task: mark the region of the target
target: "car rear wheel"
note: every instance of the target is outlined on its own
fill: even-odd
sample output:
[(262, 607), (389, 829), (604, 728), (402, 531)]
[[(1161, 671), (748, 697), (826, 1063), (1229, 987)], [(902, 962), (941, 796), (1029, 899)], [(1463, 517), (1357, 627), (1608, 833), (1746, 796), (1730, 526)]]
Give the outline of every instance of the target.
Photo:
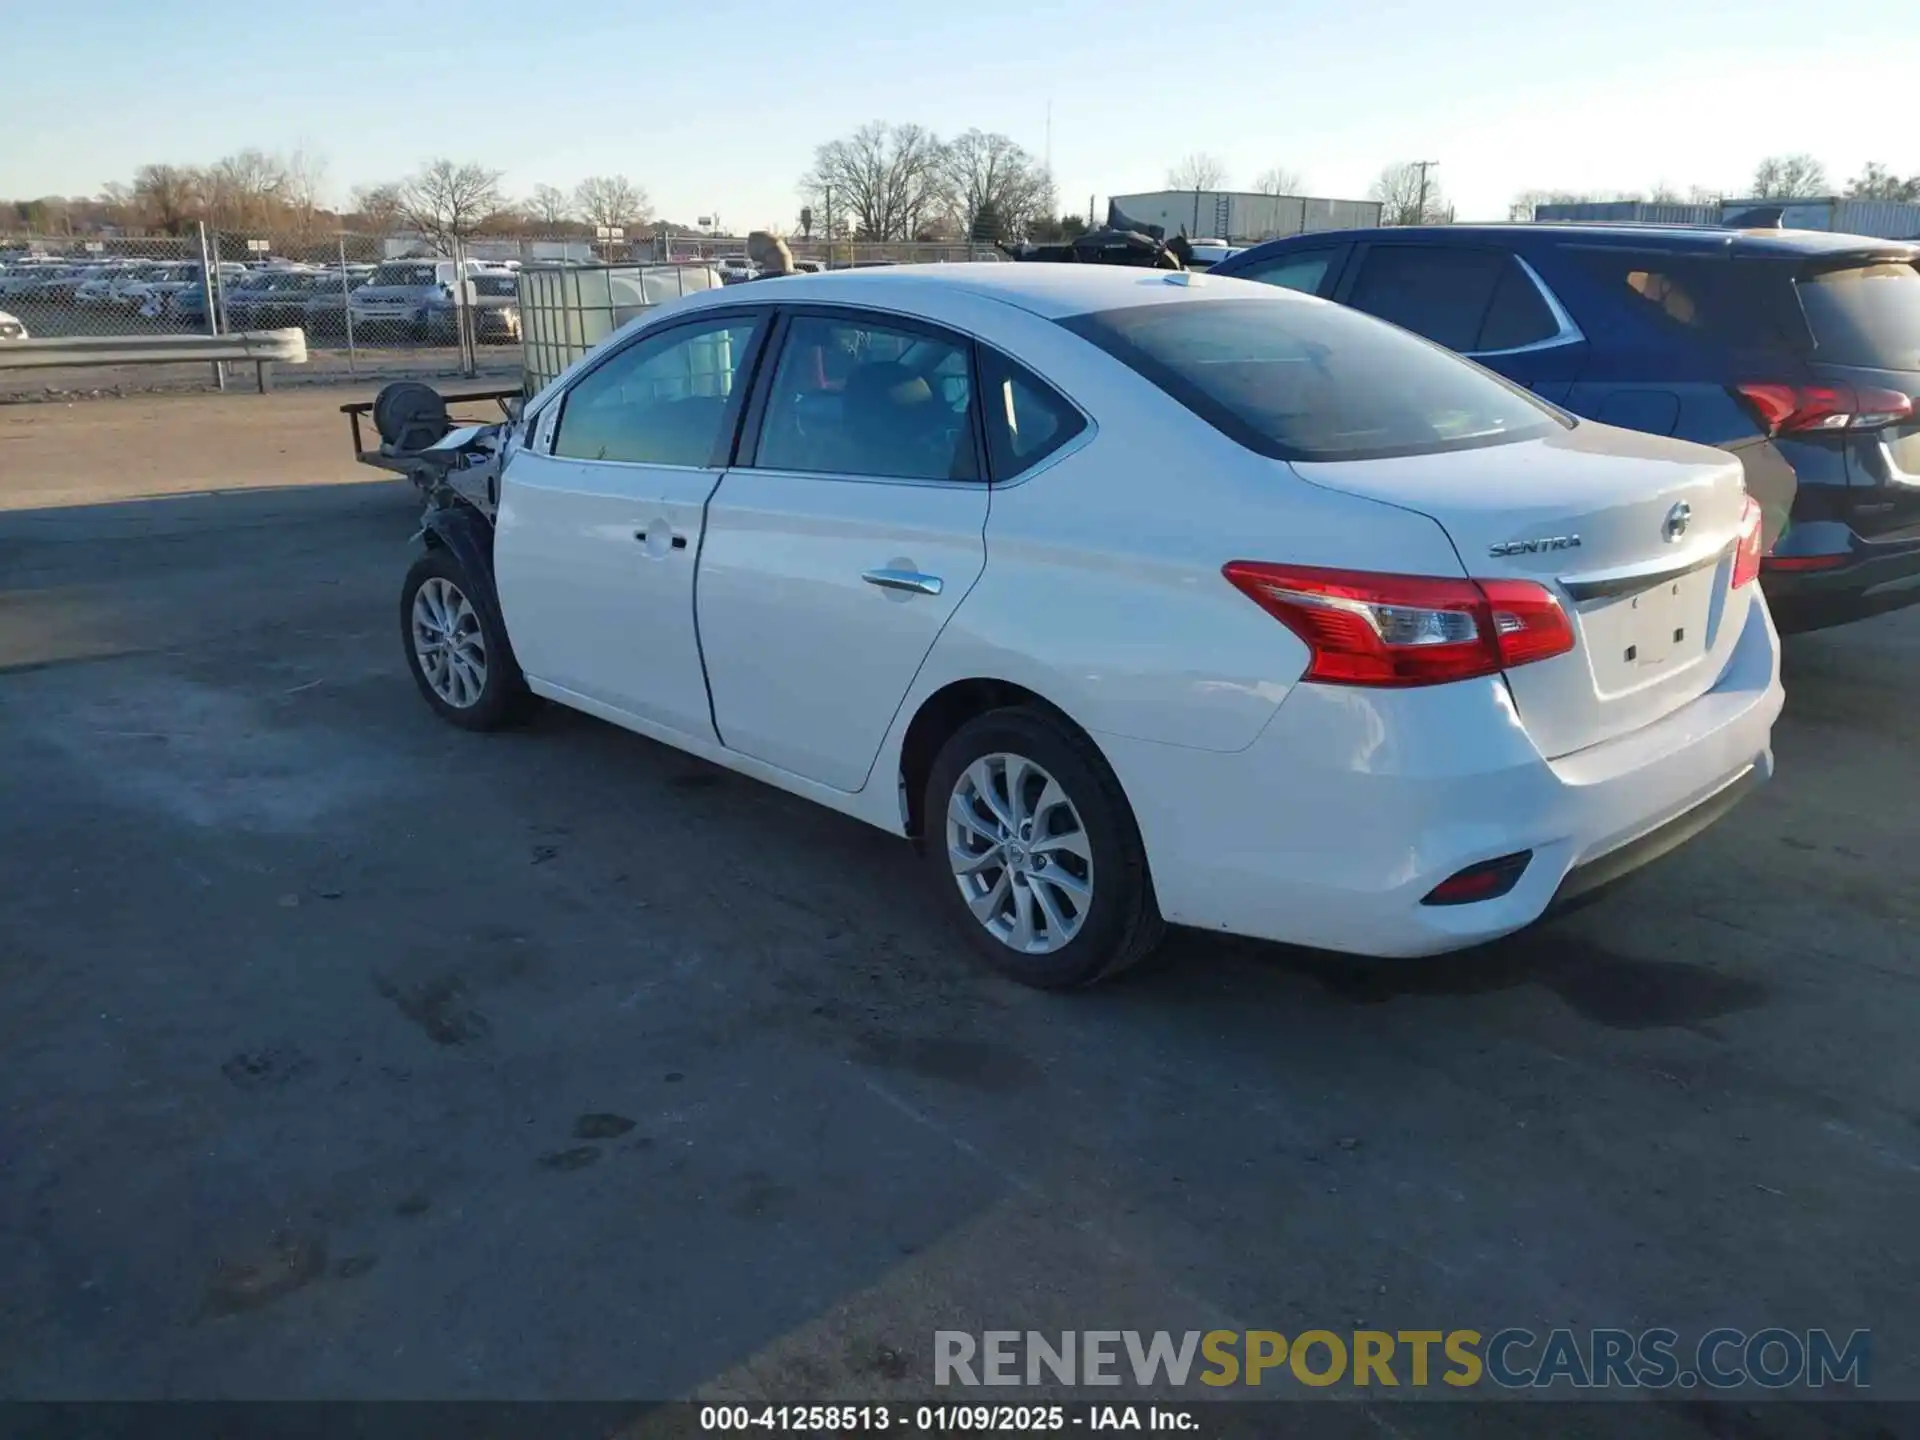
[(478, 586), (451, 552), (435, 548), (422, 555), (411, 568), (403, 586), (399, 613), (408, 668), (426, 701), (446, 720), (468, 730), (491, 730), (513, 722), (524, 714), (532, 700), (504, 634), (485, 604), (476, 602)]
[(1067, 990), (1115, 976), (1150, 953), (1164, 932), (1136, 822), (1116, 779), (1091, 741), (1040, 707), (1022, 707), (987, 713), (964, 725), (945, 744), (931, 768), (922, 809), (924, 861), (942, 901), (980, 952), (1008, 977), (1041, 988)]

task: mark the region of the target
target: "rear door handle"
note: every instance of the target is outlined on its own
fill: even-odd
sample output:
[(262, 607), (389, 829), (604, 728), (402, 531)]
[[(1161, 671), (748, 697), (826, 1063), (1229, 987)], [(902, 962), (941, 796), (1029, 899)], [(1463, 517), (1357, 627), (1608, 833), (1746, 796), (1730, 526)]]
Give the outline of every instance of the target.
[(886, 589), (936, 596), (942, 592), (943, 582), (941, 578), (915, 571), (888, 569), (877, 569), (864, 572), (862, 577), (867, 583)]
[[(687, 540), (685, 536), (678, 534), (672, 534), (670, 541), (671, 548), (678, 550), (686, 548)], [(644, 545), (647, 541), (649, 532), (643, 529), (634, 531), (634, 539)]]

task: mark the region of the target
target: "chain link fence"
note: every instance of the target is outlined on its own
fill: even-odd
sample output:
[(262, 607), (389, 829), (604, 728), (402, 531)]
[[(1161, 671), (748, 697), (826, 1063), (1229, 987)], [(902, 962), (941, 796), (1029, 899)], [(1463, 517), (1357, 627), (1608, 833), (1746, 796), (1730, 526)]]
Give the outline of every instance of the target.
[[(210, 334), (298, 327), (306, 332), (310, 361), (287, 380), (313, 382), (456, 376), (516, 379), (523, 364), (517, 269), (532, 266), (711, 265), (720, 284), (747, 277), (745, 239), (683, 235), (606, 239), (557, 234), (486, 235), (440, 244), (420, 235), (244, 233), (197, 225), (186, 235), (53, 236), (0, 232), (0, 312), (13, 316), (27, 335), (42, 338), (175, 332)], [(990, 247), (948, 243), (796, 240), (788, 242), (803, 269), (1001, 259)], [(175, 388), (148, 375), (99, 378), (107, 388)]]

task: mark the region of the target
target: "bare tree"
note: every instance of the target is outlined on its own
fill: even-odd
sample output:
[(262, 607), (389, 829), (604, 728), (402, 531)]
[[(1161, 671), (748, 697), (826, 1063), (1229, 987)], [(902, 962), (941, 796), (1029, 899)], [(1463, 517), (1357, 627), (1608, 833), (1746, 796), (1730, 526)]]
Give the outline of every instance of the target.
[(287, 163), (278, 157), (256, 149), (245, 149), (216, 161), (206, 172), (205, 189), (208, 218), (218, 225), (230, 228), (268, 228), (281, 218), (292, 185)]
[(373, 230), (382, 233), (389, 232), (398, 226), (402, 218), (402, 207), (399, 184), (389, 183), (366, 187), (357, 187), (351, 196), (355, 212)]
[(651, 209), (647, 193), (624, 175), (589, 177), (581, 182), (574, 193), (574, 203), (583, 220), (590, 225), (630, 229), (642, 224), (650, 217)]
[(1369, 198), (1382, 204), (1381, 224), (1390, 226), (1420, 224), (1446, 208), (1438, 183), (1428, 171), (1424, 184), (1421, 167), (1415, 163), (1400, 162), (1385, 167), (1369, 188)]
[(444, 250), (476, 232), (482, 222), (501, 208), (500, 173), (473, 162), (460, 163), (442, 157), (431, 162), (397, 188), (395, 196), (400, 218)]
[(1169, 188), (1177, 190), (1217, 190), (1225, 187), (1227, 172), (1224, 163), (1213, 155), (1202, 152), (1193, 152), (1184, 157), (1169, 170), (1166, 182)]
[(292, 227), (303, 237), (311, 235), (316, 229), (322, 209), (328, 166), (325, 158), (302, 145), (289, 156), (286, 168), (288, 182), (286, 196), (287, 218)]
[(945, 209), (948, 198), (942, 145), (933, 133), (916, 124), (891, 124), (875, 121), (861, 127), (852, 134), (817, 147), (813, 167), (799, 182), (803, 197), (819, 211), (830, 188), (833, 193), (835, 217), (847, 216), (857, 237), (878, 240), (910, 239)]
[(1754, 198), (1797, 198), (1829, 194), (1830, 186), (1823, 164), (1807, 153), (1765, 158), (1756, 169), (1752, 186)]
[(945, 184), (952, 197), (960, 231), (968, 237), (995, 240), (1023, 235), (1033, 214), (1042, 212), (1048, 188), (1047, 178), (1028, 153), (1008, 136), (971, 129), (944, 146), (943, 161)]
[(126, 206), (138, 215), (141, 223), (171, 235), (183, 234), (191, 222), (200, 216), (204, 200), (202, 175), (191, 168), (166, 164), (148, 164), (136, 171), (131, 188), (118, 185), (107, 186), (107, 202)]
[(563, 224), (574, 219), (574, 208), (572, 200), (566, 192), (547, 184), (537, 184), (526, 206), (531, 217), (540, 224), (551, 226)]
[(1260, 194), (1272, 196), (1297, 196), (1303, 191), (1304, 183), (1300, 173), (1284, 166), (1277, 165), (1268, 168), (1255, 180), (1255, 190)]
[(1846, 191), (1848, 197), (1911, 202), (1920, 201), (1920, 174), (1903, 181), (1878, 162), (1868, 162), (1860, 175), (1849, 182)]

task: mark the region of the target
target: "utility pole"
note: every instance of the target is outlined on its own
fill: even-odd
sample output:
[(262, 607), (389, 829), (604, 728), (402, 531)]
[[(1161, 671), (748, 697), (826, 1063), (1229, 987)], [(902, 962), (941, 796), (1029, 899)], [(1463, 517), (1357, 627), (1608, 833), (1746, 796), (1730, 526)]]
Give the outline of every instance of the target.
[(1437, 166), (1439, 161), (1424, 161), (1414, 162), (1420, 174), (1417, 218), (1415, 224), (1424, 224), (1426, 217), (1426, 200), (1428, 192), (1428, 173), (1430, 168)]

